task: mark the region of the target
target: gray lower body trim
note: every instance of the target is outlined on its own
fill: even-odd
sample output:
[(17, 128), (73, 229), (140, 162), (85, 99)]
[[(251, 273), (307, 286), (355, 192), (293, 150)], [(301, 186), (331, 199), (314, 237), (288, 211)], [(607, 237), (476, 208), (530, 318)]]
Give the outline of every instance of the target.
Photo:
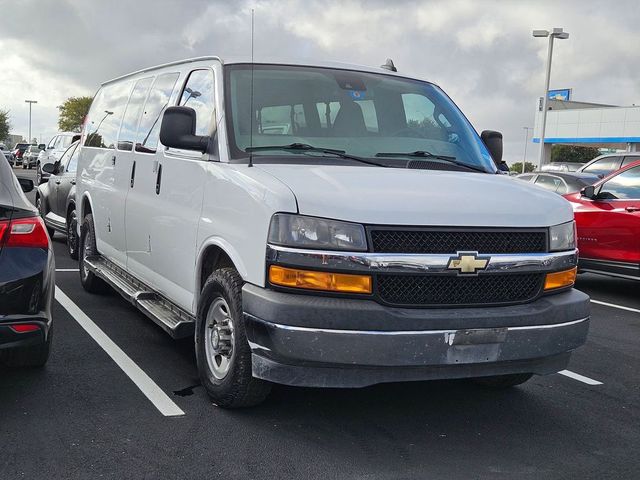
[(571, 351), (586, 342), (589, 323), (588, 296), (574, 290), (545, 298), (529, 304), (508, 307), (442, 309), (401, 309), (384, 307), (369, 301), (287, 294), (246, 286), (244, 292), (245, 325), (253, 356), (253, 372), (255, 376), (270, 381), (292, 385), (348, 387), (357, 387), (383, 382), (467, 377), (529, 372), (540, 374), (551, 373), (565, 368)]

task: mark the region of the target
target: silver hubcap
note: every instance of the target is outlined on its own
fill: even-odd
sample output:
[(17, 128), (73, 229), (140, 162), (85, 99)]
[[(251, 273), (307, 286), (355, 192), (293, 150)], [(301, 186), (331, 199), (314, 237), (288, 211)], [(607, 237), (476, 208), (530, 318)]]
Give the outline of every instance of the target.
[(219, 297), (214, 300), (207, 314), (204, 336), (205, 346), (205, 351), (209, 368), (211, 372), (216, 379), (222, 379), (226, 376), (228, 372), (234, 357), (234, 333), (230, 310), (229, 306), (224, 298)]

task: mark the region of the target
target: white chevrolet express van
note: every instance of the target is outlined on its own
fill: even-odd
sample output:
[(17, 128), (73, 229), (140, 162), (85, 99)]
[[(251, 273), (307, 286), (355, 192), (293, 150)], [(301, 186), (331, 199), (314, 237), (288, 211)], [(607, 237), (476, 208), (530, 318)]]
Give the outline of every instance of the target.
[(319, 387), (360, 387), (377, 383), (470, 377), (486, 385), (505, 387), (522, 383), (535, 374), (550, 374), (566, 367), (571, 351), (585, 343), (589, 320), (588, 296), (573, 289), (577, 258), (573, 214), (570, 205), (559, 196), (497, 174), (503, 144), (497, 131), (479, 136), (448, 96), (436, 85), (388, 69), (332, 64), (288, 64), (232, 62), (209, 56), (147, 69), (104, 83), (96, 95), (84, 127), (77, 177), (82, 285), (92, 293), (111, 286), (175, 338), (194, 336), (200, 379), (215, 403), (229, 408), (256, 404), (266, 397), (270, 383)]

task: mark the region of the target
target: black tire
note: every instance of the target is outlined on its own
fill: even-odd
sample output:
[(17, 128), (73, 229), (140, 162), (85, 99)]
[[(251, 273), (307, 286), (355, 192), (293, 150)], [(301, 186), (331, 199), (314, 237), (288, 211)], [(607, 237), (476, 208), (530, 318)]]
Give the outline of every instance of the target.
[[(271, 387), (269, 383), (253, 377), (251, 362), (251, 352), (246, 335), (243, 316), (242, 301), (242, 287), (243, 281), (235, 269), (231, 268), (223, 268), (213, 272), (208, 278), (203, 288), (198, 308), (195, 339), (197, 364), (201, 381), (210, 397), (216, 405), (225, 408), (238, 408), (254, 406), (261, 403), (269, 394)], [(229, 310), (229, 321), (232, 325), (233, 334), (232, 341), (233, 352), (229, 364), (228, 370), (223, 378), (216, 378), (207, 358), (207, 351), (205, 330), (209, 328), (207, 324), (209, 311), (216, 301), (222, 297)]]
[(534, 375), (531, 373), (522, 373), (518, 374), (512, 374), (493, 376), (473, 378), (473, 382), (481, 386), (494, 389), (504, 389), (516, 386), (526, 382)]
[(96, 245), (95, 234), (95, 229), (92, 214), (87, 214), (84, 218), (81, 228), (78, 250), (82, 258), (80, 259), (79, 266), (81, 284), (86, 291), (92, 293), (105, 293), (108, 289), (108, 284), (87, 269), (84, 260), (85, 257), (99, 255)]
[(4, 352), (2, 360), (5, 365), (12, 367), (41, 367), (45, 365), (49, 357), (53, 333), (53, 329), (50, 328), (48, 337), (45, 342), (30, 346), (10, 349)]
[[(39, 196), (40, 195), (36, 196), (36, 205), (35, 205), (39, 213), (43, 220), (44, 221), (45, 212), (44, 211), (41, 197)], [(53, 239), (56, 230), (46, 225), (45, 221), (45, 226), (50, 238)]]
[(78, 251), (79, 238), (77, 232), (77, 220), (76, 211), (74, 207), (69, 213), (66, 220), (67, 230), (67, 247), (69, 255), (73, 260), (78, 260), (79, 256)]
[(22, 168), (25, 169), (27, 168), (25, 164), (23, 162), (22, 164)]
[(30, 163), (28, 166), (28, 169), (32, 169), (33, 167)]

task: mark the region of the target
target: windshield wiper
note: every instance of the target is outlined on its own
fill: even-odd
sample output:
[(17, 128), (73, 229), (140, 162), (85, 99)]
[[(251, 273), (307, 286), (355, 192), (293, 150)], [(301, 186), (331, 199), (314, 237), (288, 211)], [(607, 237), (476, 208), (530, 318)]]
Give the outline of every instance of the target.
[(377, 157), (407, 157), (430, 158), (441, 160), (466, 168), (483, 173), (488, 173), (485, 169), (477, 166), (468, 164), (464, 162), (457, 161), (456, 157), (450, 156), (433, 154), (427, 151), (418, 150), (413, 152), (381, 152), (374, 155)]
[(312, 152), (322, 153), (334, 155), (341, 158), (348, 159), (375, 166), (384, 167), (388, 167), (386, 165), (371, 161), (354, 155), (348, 154), (343, 150), (334, 149), (319, 147), (315, 147), (309, 144), (301, 143), (294, 143), (286, 145), (274, 145), (250, 147), (245, 148), (245, 152), (254, 152), (276, 150), (280, 150), (289, 151), (297, 153)]

